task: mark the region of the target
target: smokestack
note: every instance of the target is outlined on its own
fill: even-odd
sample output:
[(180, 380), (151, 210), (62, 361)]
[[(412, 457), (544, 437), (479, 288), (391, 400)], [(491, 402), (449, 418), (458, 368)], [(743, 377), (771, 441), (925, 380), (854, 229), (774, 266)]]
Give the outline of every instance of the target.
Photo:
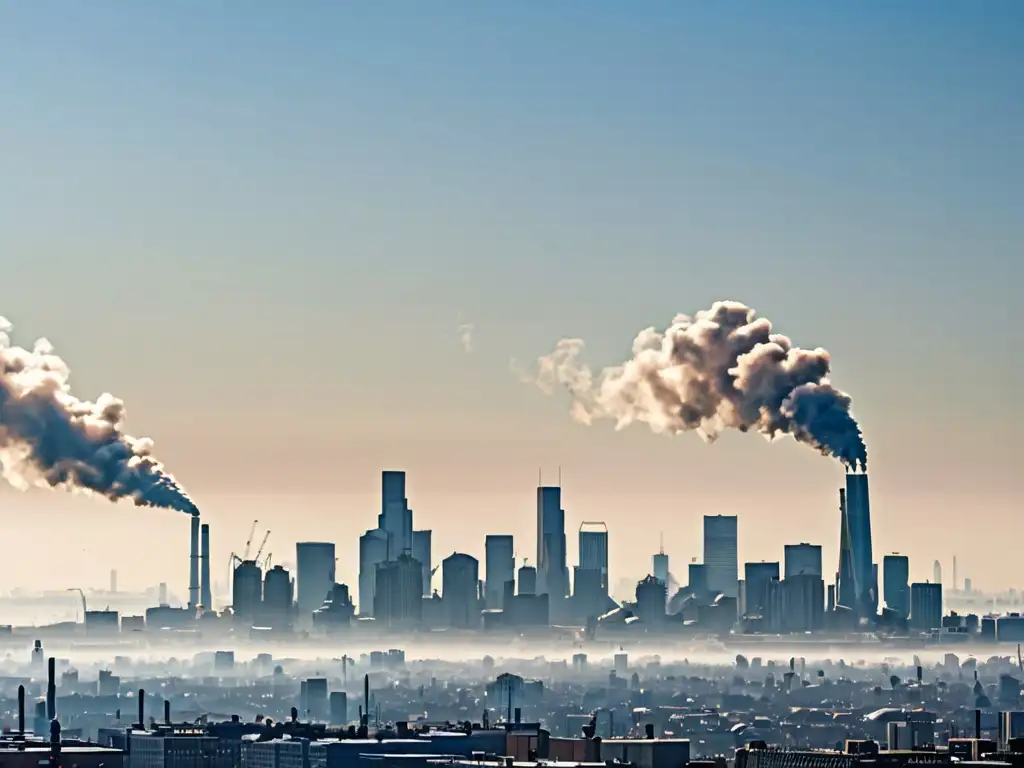
[(145, 690), (140, 688), (137, 695), (138, 701), (138, 721), (140, 730), (145, 730)]
[(56, 708), (55, 659), (53, 656), (48, 659), (48, 677), (46, 697), (47, 720), (52, 722), (56, 717)]
[(19, 685), (18, 692), (18, 732), (21, 737), (24, 737), (25, 729), (25, 689), (24, 685)]
[(152, 441), (133, 437), (123, 432), (124, 402), (109, 394), (101, 395), (96, 402), (81, 400), (72, 394), (69, 384), (69, 366), (58, 356), (48, 340), (40, 339), (28, 350), (11, 344), (12, 325), (0, 317), (0, 451), (16, 456), (17, 460), (4, 467), (4, 475), (18, 487), (35, 486), (57, 488), (71, 488), (97, 494), (113, 501), (129, 499), (139, 506), (163, 507), (192, 514), (196, 507), (174, 479), (152, 455)]
[(975, 709), (975, 739), (980, 741), (982, 731), (981, 727), (982, 719), (981, 709)]
[(191, 517), (190, 556), (189, 604), (189, 609), (195, 610), (199, 602), (199, 555), (200, 521), (198, 512), (194, 512)]
[(170, 704), (169, 700), (165, 699), (164, 702), (164, 722), (167, 726), (171, 724), (171, 711)]
[(212, 601), (210, 577), (210, 555), (209, 524), (202, 524), (200, 529), (201, 533), (201, 575), (200, 582), (201, 588), (200, 603), (204, 608), (208, 610), (212, 609)]
[(735, 301), (719, 301), (694, 316), (677, 315), (665, 331), (649, 328), (635, 336), (632, 359), (596, 372), (580, 360), (585, 343), (579, 339), (562, 339), (551, 354), (539, 358), (536, 375), (520, 374), (524, 382), (533, 383), (549, 394), (564, 387), (572, 397), (571, 416), (587, 426), (597, 420), (610, 420), (620, 429), (634, 422), (646, 423), (652, 431), (672, 435), (693, 431), (711, 442), (725, 429), (760, 433), (770, 440), (785, 434), (821, 453), (836, 458), (853, 470), (867, 467), (867, 453), (860, 427), (851, 412), (852, 399), (830, 383), (831, 361), (825, 349), (803, 350), (773, 330), (772, 324), (749, 307)]

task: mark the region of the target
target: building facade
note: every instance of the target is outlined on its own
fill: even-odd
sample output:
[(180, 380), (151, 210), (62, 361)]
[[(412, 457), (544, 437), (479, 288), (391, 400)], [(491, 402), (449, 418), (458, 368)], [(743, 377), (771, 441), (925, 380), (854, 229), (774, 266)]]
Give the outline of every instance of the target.
[(733, 599), (738, 598), (738, 566), (737, 535), (738, 521), (736, 516), (704, 516), (704, 563), (707, 589)]
[(301, 542), (296, 544), (297, 610), (297, 618), (301, 626), (308, 626), (312, 621), (312, 613), (320, 607), (331, 592), (335, 582), (335, 567), (336, 563), (335, 544), (327, 542)]
[(515, 582), (515, 559), (514, 540), (511, 535), (487, 535), (485, 541), (485, 602), (488, 609), (502, 609), (507, 582)]

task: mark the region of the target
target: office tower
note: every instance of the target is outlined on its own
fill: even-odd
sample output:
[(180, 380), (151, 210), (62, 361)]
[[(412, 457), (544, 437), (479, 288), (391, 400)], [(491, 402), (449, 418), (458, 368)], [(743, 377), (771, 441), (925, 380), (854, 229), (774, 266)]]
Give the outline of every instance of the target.
[(824, 626), (825, 586), (821, 576), (810, 574), (797, 574), (780, 582), (775, 579), (769, 587), (767, 601), (769, 605), (769, 613), (773, 616), (776, 631), (782, 631), (794, 633), (820, 630)]
[(583, 522), (580, 527), (578, 534), (579, 554), (579, 568), (588, 571), (599, 571), (601, 584), (606, 594), (608, 587), (608, 530), (606, 524), (602, 522)]
[(421, 622), (423, 601), (422, 564), (407, 554), (403, 554), (396, 559), (379, 563), (376, 568), (373, 613), (377, 625), (390, 627), (413, 627)]
[(838, 564), (838, 571), (836, 577), (836, 600), (838, 605), (851, 609), (855, 608), (856, 594), (849, 530), (849, 521), (846, 489), (841, 488), (839, 492), (840, 496), (840, 540)]
[(262, 598), (263, 574), (259, 566), (253, 560), (238, 561), (232, 575), (232, 609), (234, 618), (248, 627), (252, 626), (257, 616), (261, 610)]
[(799, 575), (808, 575), (822, 577), (822, 546), (807, 543), (784, 545), (784, 574), (786, 579)]
[(704, 562), (706, 574), (706, 584), (709, 591), (720, 593), (726, 597), (737, 599), (738, 593), (737, 516), (704, 516)]
[(561, 487), (541, 487), (537, 488), (537, 594), (548, 594), (552, 602), (562, 599), (568, 595), (568, 573), (566, 561), (566, 542), (564, 520), (564, 511), (561, 507)]
[(297, 618), (301, 626), (309, 626), (312, 622), (312, 613), (320, 607), (331, 592), (335, 582), (335, 544), (327, 542), (301, 542), (296, 544), (297, 608)]
[(413, 532), (412, 547), (412, 557), (421, 563), (423, 571), (422, 582), (425, 596), (432, 596), (432, 577), (433, 573), (432, 556), (432, 530), (418, 530)]
[(480, 616), (477, 600), (477, 590), (479, 574), (478, 561), (470, 555), (459, 553), (454, 553), (442, 562), (442, 599), (449, 626), (456, 628), (477, 628)]
[(514, 541), (512, 535), (487, 535), (485, 539), (485, 602), (488, 609), (502, 609), (506, 583), (515, 579), (515, 566)]
[(345, 725), (349, 722), (347, 706), (347, 693), (343, 691), (331, 691), (329, 695), (330, 725), (341, 726)]
[(523, 595), (537, 595), (537, 569), (532, 566), (523, 565), (518, 571), (518, 594)]
[(942, 584), (915, 583), (910, 586), (910, 627), (918, 631), (926, 632), (941, 628), (942, 620)]
[(370, 529), (360, 538), (359, 547), (359, 615), (368, 617), (373, 615), (375, 587), (376, 583), (376, 569), (379, 564), (387, 561), (388, 541), (388, 536), (386, 532), (380, 529)]
[(688, 566), (688, 587), (691, 592), (698, 594), (702, 594), (708, 591), (707, 580), (707, 571), (705, 565), (702, 563), (691, 562)]
[(652, 575), (667, 586), (669, 578), (669, 557), (662, 551), (652, 557)]
[(402, 554), (412, 554), (413, 538), (412, 510), (408, 506), (406, 495), (406, 476), (404, 471), (387, 470), (382, 473), (382, 510), (378, 520), (378, 527), (388, 535), (388, 560), (396, 560)]
[(291, 626), (291, 622), (294, 598), (294, 587), (289, 572), (278, 564), (265, 573), (263, 585), (263, 599), (261, 624), (276, 630), (286, 629)]
[(846, 499), (850, 554), (854, 587), (854, 608), (860, 617), (873, 616), (877, 610), (877, 588), (873, 574), (872, 538), (871, 529), (868, 475), (859, 473), (847, 473), (846, 478)]
[(658, 626), (663, 624), (666, 616), (667, 588), (665, 583), (653, 576), (648, 576), (637, 584), (635, 592), (637, 617), (644, 624)]
[(907, 556), (894, 553), (883, 557), (883, 581), (885, 606), (904, 620), (910, 616), (909, 560)]
[(305, 710), (309, 719), (321, 722), (326, 721), (329, 715), (328, 702), (328, 682), (326, 678), (312, 678), (304, 681), (306, 695), (305, 702)]
[(780, 576), (779, 562), (751, 562), (744, 565), (745, 604), (742, 608), (743, 614), (748, 617), (763, 617), (768, 606), (767, 602), (769, 582), (779, 580)]

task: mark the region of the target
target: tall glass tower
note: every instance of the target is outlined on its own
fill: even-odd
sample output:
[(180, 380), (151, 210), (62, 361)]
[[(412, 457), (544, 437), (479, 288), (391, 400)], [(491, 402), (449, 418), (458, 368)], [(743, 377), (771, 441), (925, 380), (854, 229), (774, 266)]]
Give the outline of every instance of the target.
[(564, 598), (568, 593), (568, 573), (566, 563), (566, 542), (564, 518), (564, 512), (561, 507), (561, 487), (540, 486), (537, 490), (537, 594), (548, 594), (551, 600)]
[(854, 608), (862, 618), (874, 615), (877, 610), (877, 588), (873, 562), (869, 496), (868, 487), (868, 474), (851, 473), (846, 475), (846, 511), (851, 568), (854, 586)]

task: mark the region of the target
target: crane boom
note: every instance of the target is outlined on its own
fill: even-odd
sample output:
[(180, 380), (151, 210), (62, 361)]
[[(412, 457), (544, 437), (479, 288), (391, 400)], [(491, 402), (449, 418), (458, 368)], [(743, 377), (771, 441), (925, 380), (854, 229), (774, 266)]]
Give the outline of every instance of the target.
[(247, 561), (252, 542), (258, 522), (258, 519), (254, 519), (252, 525), (245, 547), (242, 558), (242, 559)]
[(254, 561), (259, 561), (261, 555), (269, 537), (270, 533), (270, 529), (268, 529), (265, 534), (259, 547), (254, 558), (253, 557)]

